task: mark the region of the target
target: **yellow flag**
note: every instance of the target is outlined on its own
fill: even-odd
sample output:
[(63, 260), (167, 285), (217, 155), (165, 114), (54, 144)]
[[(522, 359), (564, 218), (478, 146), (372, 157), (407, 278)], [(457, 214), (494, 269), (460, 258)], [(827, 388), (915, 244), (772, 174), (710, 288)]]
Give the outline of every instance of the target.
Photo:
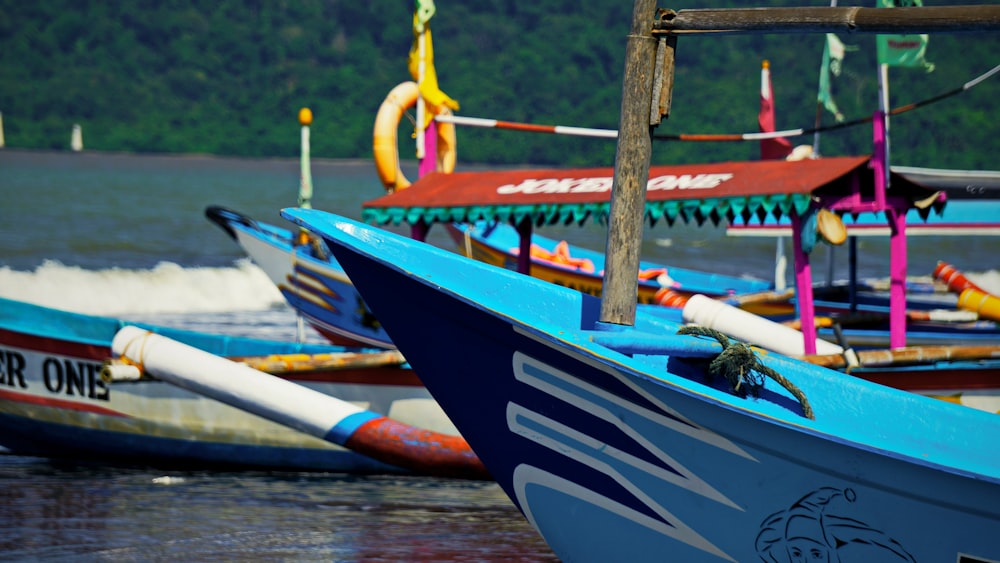
[[(427, 123), (444, 107), (456, 110), (460, 108), (458, 102), (447, 95), (439, 87), (433, 60), (432, 34), (429, 25), (418, 18), (416, 13), (414, 19), (414, 39), (408, 58), (408, 67), (411, 75), (418, 83), (421, 98), (431, 107), (427, 117)], [(422, 58), (420, 45), (423, 41)], [(421, 61), (423, 65), (423, 71), (421, 77)]]

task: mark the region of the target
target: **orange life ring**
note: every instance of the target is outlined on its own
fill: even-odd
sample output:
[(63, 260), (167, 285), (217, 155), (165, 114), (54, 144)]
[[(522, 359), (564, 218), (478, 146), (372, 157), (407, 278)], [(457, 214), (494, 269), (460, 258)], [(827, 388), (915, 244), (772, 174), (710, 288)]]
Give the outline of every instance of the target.
[[(374, 159), (379, 177), (386, 189), (392, 192), (408, 187), (412, 184), (405, 176), (401, 169), (398, 149), (397, 132), (402, 117), (406, 110), (415, 106), (419, 97), (419, 90), (416, 82), (408, 81), (399, 84), (391, 90), (379, 108), (374, 125), (373, 144)], [(438, 122), (436, 126), (437, 132), (437, 154), (436, 171), (450, 173), (454, 171), (456, 162), (456, 137), (454, 124)], [(449, 108), (443, 107), (440, 113), (445, 114), (452, 113)]]

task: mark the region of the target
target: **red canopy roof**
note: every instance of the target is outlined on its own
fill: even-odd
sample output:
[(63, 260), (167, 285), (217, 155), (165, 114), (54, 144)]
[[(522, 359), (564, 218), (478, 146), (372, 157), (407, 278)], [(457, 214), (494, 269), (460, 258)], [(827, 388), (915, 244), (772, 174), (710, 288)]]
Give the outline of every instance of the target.
[[(483, 219), (520, 220), (528, 216), (536, 225), (575, 222), (581, 223), (592, 216), (605, 220), (610, 205), (613, 167), (600, 168), (511, 170), (482, 172), (432, 173), (420, 179), (407, 189), (369, 201), (363, 205), (363, 218), (372, 223), (465, 222)], [(874, 193), (873, 175), (868, 166), (869, 157), (835, 157), (814, 160), (729, 162), (651, 167), (646, 197), (646, 217), (652, 224), (662, 218), (672, 223), (675, 219), (719, 222), (723, 219), (748, 221), (755, 217), (761, 220), (769, 214), (779, 217), (793, 210), (803, 214), (814, 195), (849, 193), (857, 181), (862, 193)], [(926, 198), (928, 192), (899, 175), (893, 175), (892, 193), (902, 195), (917, 191)]]

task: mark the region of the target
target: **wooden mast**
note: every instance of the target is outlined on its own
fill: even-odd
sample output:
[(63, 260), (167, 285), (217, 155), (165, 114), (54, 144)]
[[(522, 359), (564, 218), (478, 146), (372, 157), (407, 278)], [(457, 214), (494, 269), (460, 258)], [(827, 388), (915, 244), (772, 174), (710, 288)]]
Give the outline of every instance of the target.
[[(638, 276), (646, 191), (650, 165), (653, 127), (650, 122), (650, 110), (653, 97), (653, 68), (656, 58), (656, 40), (651, 36), (655, 14), (655, 0), (635, 0), (631, 26), (627, 43), (618, 139), (612, 187), (600, 321), (616, 325), (634, 325), (637, 304)], [(671, 74), (673, 66), (673, 57), (669, 56)]]

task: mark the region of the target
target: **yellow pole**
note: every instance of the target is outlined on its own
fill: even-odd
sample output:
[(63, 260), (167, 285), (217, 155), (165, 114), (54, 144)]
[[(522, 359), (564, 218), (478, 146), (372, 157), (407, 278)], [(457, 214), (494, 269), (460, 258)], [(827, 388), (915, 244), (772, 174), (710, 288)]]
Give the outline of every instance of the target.
[[(311, 176), (310, 155), (310, 128), (313, 118), (312, 111), (308, 107), (304, 107), (299, 110), (298, 116), (301, 127), (301, 167), (300, 186), (298, 202), (299, 207), (310, 208), (313, 189)], [(297, 311), (297, 337), (299, 342), (303, 342), (305, 338), (304, 322), (301, 313)], [(305, 245), (309, 243), (310, 237), (306, 229), (300, 227), (298, 245)], [(292, 260), (294, 265), (297, 247), (293, 244), (292, 253)]]
[(313, 117), (311, 110), (306, 107), (300, 109), (298, 116), (301, 126), (301, 177), (298, 203), (299, 207), (306, 208), (310, 208), (313, 189), (311, 176), (310, 159), (310, 127)]

